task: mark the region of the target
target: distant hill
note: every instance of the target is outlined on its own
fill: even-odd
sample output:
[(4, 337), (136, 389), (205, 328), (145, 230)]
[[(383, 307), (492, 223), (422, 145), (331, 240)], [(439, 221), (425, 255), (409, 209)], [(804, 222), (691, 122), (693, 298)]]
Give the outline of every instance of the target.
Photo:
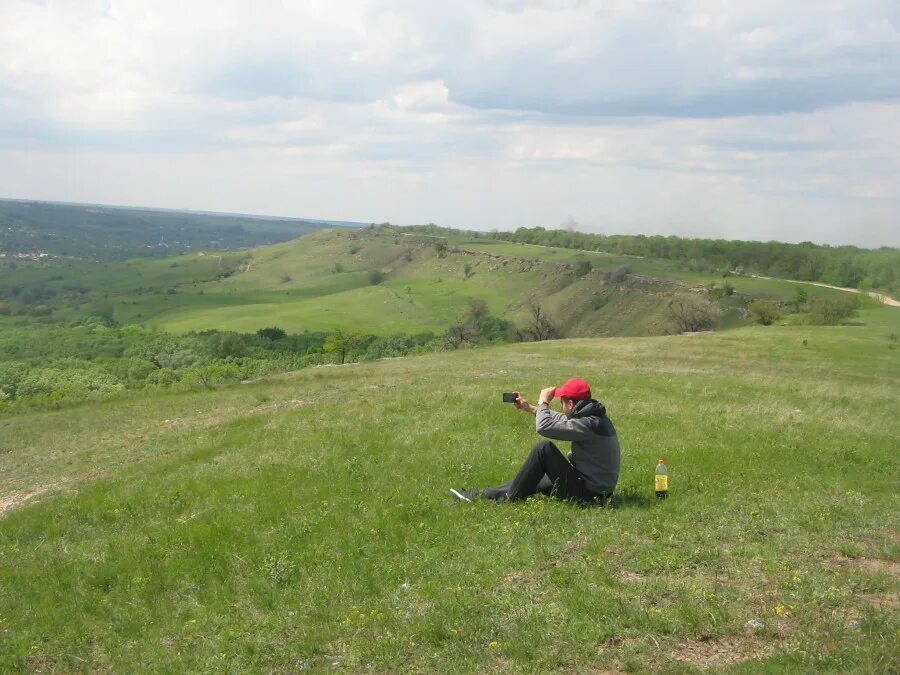
[[(473, 301), (481, 303), (491, 316), (528, 328), (536, 302), (562, 336), (634, 336), (663, 334), (673, 330), (671, 303), (700, 303), (722, 316), (721, 326), (743, 321), (749, 301), (763, 297), (785, 305), (796, 296), (797, 283), (735, 275), (728, 278), (684, 268), (672, 261), (514, 243), (447, 229), (439, 236), (407, 228), (384, 225), (357, 229), (339, 228), (316, 231), (295, 240), (238, 251), (196, 251), (163, 259), (140, 259), (102, 264), (60, 260), (27, 261), (0, 265), (0, 300), (9, 316), (30, 315), (63, 321), (101, 312), (121, 325), (142, 324), (177, 333), (214, 329), (252, 333), (270, 325), (295, 333), (350, 328), (381, 335), (430, 331), (440, 334), (470, 312)], [(841, 292), (804, 285), (809, 299)]]
[(359, 227), (362, 223), (272, 217), (193, 211), (172, 210), (18, 200), (0, 200), (0, 253), (9, 258), (63, 257), (68, 258), (109, 261), (140, 257), (165, 257), (195, 250), (247, 248), (289, 240), (323, 227), (348, 226)]

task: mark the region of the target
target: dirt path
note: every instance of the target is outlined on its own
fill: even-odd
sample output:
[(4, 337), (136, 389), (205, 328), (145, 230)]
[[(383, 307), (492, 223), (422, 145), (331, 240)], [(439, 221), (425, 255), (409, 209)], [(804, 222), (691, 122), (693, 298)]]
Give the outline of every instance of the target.
[[(761, 275), (750, 275), (754, 278), (773, 280), (787, 281), (791, 283), (806, 284), (847, 292), (858, 293), (863, 292), (855, 288), (841, 287), (820, 282), (816, 282), (786, 279), (778, 279)], [(894, 299), (884, 294), (876, 292), (870, 291), (867, 294), (871, 297), (883, 303), (888, 306), (900, 307), (900, 301)]]

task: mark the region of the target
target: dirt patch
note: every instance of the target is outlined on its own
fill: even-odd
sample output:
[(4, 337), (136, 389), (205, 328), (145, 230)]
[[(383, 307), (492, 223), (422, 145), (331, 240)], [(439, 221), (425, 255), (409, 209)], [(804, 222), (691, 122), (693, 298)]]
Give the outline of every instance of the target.
[(708, 635), (701, 635), (695, 638), (688, 638), (675, 648), (674, 657), (678, 660), (703, 668), (726, 666), (762, 657), (771, 651), (771, 646), (766, 645), (758, 639), (748, 636), (737, 636), (719, 637)]
[(63, 483), (57, 483), (34, 487), (25, 492), (15, 493), (4, 496), (0, 496), (0, 517), (4, 516), (6, 512), (23, 505), (28, 502), (46, 492), (62, 484)]
[(856, 592), (855, 596), (872, 606), (881, 609), (896, 611), (900, 608), (900, 595), (895, 592), (872, 593), (866, 592)]
[(534, 572), (515, 571), (504, 575), (504, 581), (510, 583), (527, 583), (531, 581), (536, 577), (536, 573)]
[(623, 581), (630, 582), (641, 582), (645, 581), (646, 577), (640, 574), (627, 570), (619, 570), (619, 579)]
[(874, 558), (860, 558), (854, 561), (860, 568), (868, 572), (877, 573), (888, 573), (895, 577), (900, 577), (900, 563), (893, 561)]
[(900, 562), (878, 558), (867, 557), (849, 558), (842, 555), (835, 555), (827, 561), (828, 566), (834, 569), (839, 569), (856, 568), (871, 573), (886, 573), (896, 578), (900, 578)]

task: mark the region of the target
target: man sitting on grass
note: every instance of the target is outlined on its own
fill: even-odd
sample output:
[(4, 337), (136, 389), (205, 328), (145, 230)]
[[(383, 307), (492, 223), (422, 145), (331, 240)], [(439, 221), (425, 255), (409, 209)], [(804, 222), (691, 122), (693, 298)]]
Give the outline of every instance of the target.
[[(571, 442), (571, 451), (566, 459), (555, 444), (548, 440), (539, 441), (533, 448), (513, 480), (497, 487), (480, 490), (475, 489), (460, 491), (451, 488), (451, 493), (460, 500), (471, 502), (476, 497), (498, 500), (519, 500), (540, 492), (564, 500), (584, 503), (596, 501), (605, 503), (613, 493), (618, 480), (621, 453), (616, 431), (602, 404), (592, 398), (589, 384), (581, 378), (572, 378), (559, 387), (542, 388), (537, 406), (533, 406), (519, 395), (515, 402), (516, 408), (536, 415), (536, 432), (545, 438)], [(551, 411), (549, 404), (555, 396), (561, 399), (562, 413)]]

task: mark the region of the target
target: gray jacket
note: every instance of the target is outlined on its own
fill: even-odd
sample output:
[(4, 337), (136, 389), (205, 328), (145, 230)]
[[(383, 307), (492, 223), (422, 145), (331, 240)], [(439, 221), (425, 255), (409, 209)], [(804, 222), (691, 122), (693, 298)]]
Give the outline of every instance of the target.
[(567, 457), (584, 480), (588, 489), (595, 494), (611, 494), (615, 489), (619, 475), (621, 451), (616, 431), (602, 404), (592, 399), (577, 401), (572, 417), (554, 411), (546, 404), (537, 405), (536, 430), (540, 435), (553, 440), (571, 441), (571, 451)]

